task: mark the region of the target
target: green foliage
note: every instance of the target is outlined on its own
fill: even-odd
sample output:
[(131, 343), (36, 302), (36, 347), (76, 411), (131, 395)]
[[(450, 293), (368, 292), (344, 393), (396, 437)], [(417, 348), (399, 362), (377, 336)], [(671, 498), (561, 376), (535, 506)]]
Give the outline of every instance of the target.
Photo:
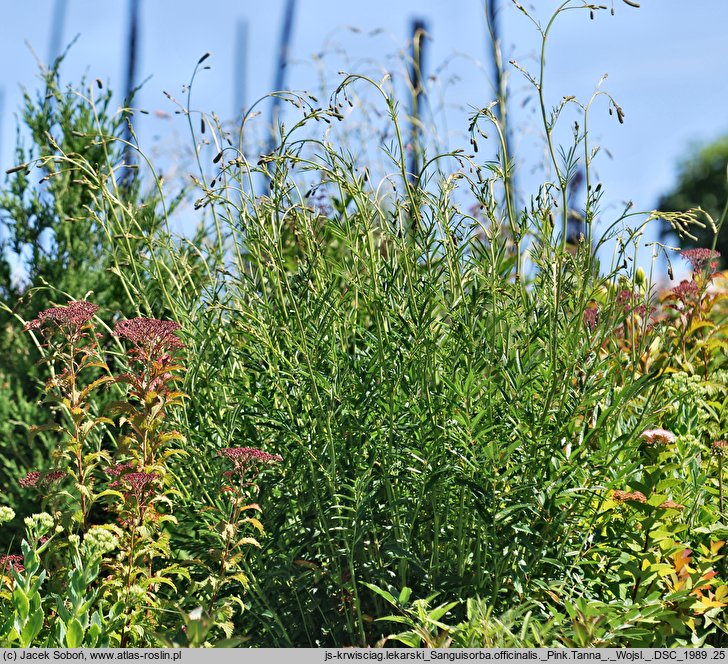
[(364, 583), (365, 586), (393, 607), (398, 610), (397, 614), (378, 618), (377, 621), (404, 624), (409, 630), (385, 637), (377, 645), (382, 646), (389, 641), (396, 641), (409, 647), (443, 648), (449, 645), (452, 639), (449, 635), (451, 629), (441, 620), (458, 602), (445, 603), (433, 608), (429, 607), (436, 594), (424, 599), (417, 599), (410, 604), (411, 589), (404, 587), (397, 598), (388, 591), (382, 589), (372, 584)]

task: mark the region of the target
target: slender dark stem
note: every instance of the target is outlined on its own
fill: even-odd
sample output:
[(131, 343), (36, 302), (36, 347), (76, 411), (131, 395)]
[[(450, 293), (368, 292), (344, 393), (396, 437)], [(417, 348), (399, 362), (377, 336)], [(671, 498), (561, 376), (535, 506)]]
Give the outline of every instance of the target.
[[(132, 529), (131, 534), (126, 584), (126, 602), (125, 613), (128, 612), (129, 599), (130, 595), (131, 581), (132, 569), (134, 562), (135, 534), (134, 528)], [(128, 623), (125, 621), (121, 636), (120, 645), (121, 649), (125, 647), (128, 640)]]
[[(638, 579), (637, 579), (633, 588), (632, 597), (632, 602), (636, 601), (637, 594), (642, 581), (642, 575), (640, 575)], [(645, 535), (645, 539), (643, 549), (643, 554), (646, 554), (649, 548), (649, 528), (645, 527), (646, 532)]]
[[(222, 554), (218, 571), (215, 587), (210, 599), (208, 607), (208, 614), (212, 615), (214, 604), (218, 596), (223, 583), (226, 562), (230, 553), (230, 547), (233, 537), (228, 537), (223, 554)], [(235, 529), (239, 518), (239, 505), (234, 501), (232, 508), (230, 517), (228, 523)], [(240, 495), (235, 500), (241, 500)]]

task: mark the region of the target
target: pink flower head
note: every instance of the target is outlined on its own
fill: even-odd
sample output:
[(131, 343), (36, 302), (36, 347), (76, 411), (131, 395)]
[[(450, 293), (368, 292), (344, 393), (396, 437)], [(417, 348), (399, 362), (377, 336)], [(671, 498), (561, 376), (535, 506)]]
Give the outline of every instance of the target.
[(149, 483), (156, 479), (158, 475), (151, 473), (137, 472), (135, 465), (130, 462), (118, 463), (106, 469), (106, 474), (117, 479), (109, 483), (109, 487), (113, 488), (120, 487), (130, 487), (135, 494), (139, 495)]
[(698, 294), (698, 285), (693, 281), (682, 280), (680, 284), (671, 290), (671, 294), (677, 299), (685, 305), (686, 304), (695, 300)]
[(261, 462), (261, 463), (280, 462), (283, 460), (281, 456), (276, 454), (271, 454), (255, 448), (225, 448), (219, 451), (219, 456), (224, 456), (236, 463)]
[(634, 292), (626, 289), (623, 289), (617, 294), (616, 301), (618, 305), (628, 307), (637, 296)]
[(138, 317), (137, 318), (119, 321), (115, 326), (115, 334), (129, 340), (136, 345), (143, 346), (150, 344), (163, 344), (167, 347), (176, 348), (182, 347), (183, 343), (175, 336), (175, 332), (181, 327), (176, 321)]
[(725, 456), (728, 446), (728, 441), (724, 440), (719, 440), (713, 442), (711, 446), (713, 454), (717, 456)]
[(128, 463), (117, 463), (113, 466), (106, 469), (106, 473), (111, 476), (117, 477), (123, 474), (133, 471), (134, 467), (132, 463), (126, 462)]
[(40, 479), (41, 475), (40, 471), (32, 471), (27, 473), (25, 477), (20, 479), (19, 482), (20, 486), (26, 488), (35, 487)]
[[(122, 487), (121, 491), (127, 495), (130, 489), (139, 504), (145, 503), (146, 498), (152, 492), (154, 483), (159, 477), (157, 473), (135, 472), (127, 472), (122, 474), (118, 480), (110, 483), (109, 487)], [(129, 487), (124, 490), (124, 486)]]
[(223, 456), (232, 461), (234, 468), (234, 472), (243, 474), (249, 466), (258, 463), (268, 464), (281, 462), (283, 459), (280, 455), (268, 453), (258, 449), (245, 447), (247, 448), (227, 448), (221, 449), (218, 453), (219, 456)]
[(7, 570), (13, 569), (18, 572), (24, 572), (23, 557), (19, 555), (8, 554), (6, 555), (0, 555), (0, 573), (3, 573)]
[(43, 484), (49, 484), (53, 482), (57, 481), (61, 479), (67, 475), (66, 471), (59, 469), (55, 469), (46, 473), (42, 481)]
[(37, 487), (38, 485), (45, 486), (59, 480), (67, 475), (66, 471), (59, 469), (53, 469), (44, 474), (38, 471), (32, 471), (27, 473), (25, 477), (19, 480), (19, 484), (24, 488)]
[(155, 481), (159, 477), (156, 473), (134, 472), (132, 473), (128, 473), (124, 475), (123, 479), (129, 483), (136, 495), (139, 494), (145, 490), (147, 486)]
[(586, 308), (583, 315), (583, 321), (586, 326), (590, 331), (594, 331), (598, 325), (599, 317), (599, 308), (595, 306), (591, 306)]
[(700, 272), (709, 268), (713, 271), (717, 268), (718, 264), (717, 259), (722, 255), (718, 251), (706, 248), (698, 248), (685, 250), (680, 252), (680, 256), (690, 263), (694, 271)]
[(53, 307), (40, 312), (37, 318), (25, 324), (24, 331), (44, 328), (53, 326), (57, 329), (64, 329), (71, 337), (77, 337), (84, 326), (93, 318), (99, 307), (95, 304), (85, 301), (72, 301), (63, 307)]
[(115, 326), (114, 332), (116, 336), (122, 337), (132, 342), (138, 351), (143, 357), (150, 358), (162, 355), (165, 351), (179, 349), (184, 347), (184, 343), (176, 336), (175, 332), (180, 329), (180, 325), (174, 321), (168, 320), (160, 320), (151, 318), (137, 317), (137, 318), (119, 321)]
[(675, 434), (664, 429), (653, 429), (643, 431), (640, 437), (645, 442), (649, 444), (668, 444), (674, 442), (675, 438)]
[[(637, 293), (626, 289), (621, 291), (617, 294), (616, 303), (623, 308), (625, 313), (632, 311), (643, 318), (648, 312), (647, 306), (643, 303), (638, 303), (641, 296)], [(650, 307), (649, 312), (650, 314), (655, 311), (655, 307)]]

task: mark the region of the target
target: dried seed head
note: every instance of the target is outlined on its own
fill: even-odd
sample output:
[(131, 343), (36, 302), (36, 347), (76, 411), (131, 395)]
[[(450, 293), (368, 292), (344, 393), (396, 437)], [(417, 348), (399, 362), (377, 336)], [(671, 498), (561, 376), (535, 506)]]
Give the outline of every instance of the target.
[(671, 500), (667, 500), (659, 505), (660, 508), (665, 509), (670, 509), (681, 510), (685, 509), (685, 506), (679, 503), (677, 503)]
[(625, 502), (629, 501), (638, 502), (644, 505), (647, 501), (646, 497), (643, 493), (638, 491), (630, 492), (618, 490), (615, 490), (611, 498), (617, 502)]

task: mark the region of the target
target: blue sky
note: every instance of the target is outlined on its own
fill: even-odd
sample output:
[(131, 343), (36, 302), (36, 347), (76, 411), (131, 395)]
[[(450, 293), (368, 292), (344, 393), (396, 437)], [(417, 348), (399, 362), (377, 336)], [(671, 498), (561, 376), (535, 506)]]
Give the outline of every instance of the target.
[[(653, 209), (659, 196), (674, 183), (676, 162), (695, 145), (728, 133), (728, 40), (724, 39), (728, 16), (728, 2), (711, 0), (642, 0), (640, 9), (631, 9), (620, 0), (600, 0), (615, 9), (615, 16), (604, 10), (591, 22), (586, 11), (570, 12), (556, 23), (547, 52), (546, 96), (551, 104), (568, 94), (587, 100), (604, 73), (610, 74), (602, 87), (611, 93), (626, 112), (623, 126), (602, 107), (592, 115), (592, 138), (606, 148), (595, 167), (603, 186), (607, 208), (632, 199), (637, 209)], [(468, 106), (484, 106), (492, 97), (482, 0), (298, 0), (287, 86), (318, 90), (321, 71), (335, 88), (339, 69), (374, 71), (404, 49), (412, 17), (424, 17), (430, 31), (426, 66), (430, 74), (447, 61), (439, 80), (460, 79), (448, 85), (446, 119), (452, 148), (462, 142)], [(249, 102), (271, 90), (284, 1), (214, 0), (205, 3), (188, 0), (141, 0), (139, 79), (151, 76), (137, 100), (140, 108), (173, 111), (162, 90), (178, 95), (201, 54), (211, 50), (210, 69), (199, 78), (194, 91), (195, 105), (228, 120), (234, 117), (235, 34), (239, 20), (247, 22), (248, 52), (245, 99)], [(55, 0), (9, 1), (3, 5), (0, 82), (3, 95), (0, 165), (4, 169), (11, 165), (15, 126), (13, 115), (21, 101), (20, 87), (35, 88), (38, 68), (26, 41), (42, 60), (47, 60)], [(128, 6), (126, 1), (68, 0), (62, 42), (81, 33), (62, 70), (63, 82), (74, 83), (83, 75), (104, 80), (117, 90), (123, 87)], [(530, 171), (541, 159), (534, 114), (519, 105), (528, 92), (523, 76), (511, 69), (510, 86), (515, 96), (512, 111), (518, 149), (524, 157), (518, 183), (529, 194), (544, 176)], [(501, 0), (505, 56), (533, 69), (540, 38), (531, 23), (507, 0)], [(173, 142), (184, 130), (152, 115), (140, 119), (138, 128), (143, 144), (149, 148), (157, 135)], [(523, 1), (544, 19), (559, 3), (549, 0)]]

